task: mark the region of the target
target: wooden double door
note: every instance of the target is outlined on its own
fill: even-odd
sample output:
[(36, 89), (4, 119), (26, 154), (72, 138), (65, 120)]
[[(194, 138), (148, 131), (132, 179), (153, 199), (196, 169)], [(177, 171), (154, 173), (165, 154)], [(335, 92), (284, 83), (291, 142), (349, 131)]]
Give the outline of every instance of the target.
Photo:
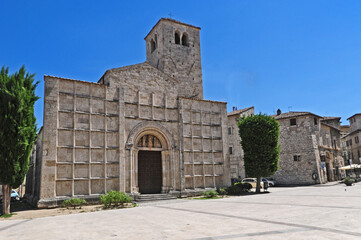
[(143, 194), (152, 194), (161, 193), (162, 185), (162, 168), (161, 151), (138, 151), (138, 184), (139, 192)]

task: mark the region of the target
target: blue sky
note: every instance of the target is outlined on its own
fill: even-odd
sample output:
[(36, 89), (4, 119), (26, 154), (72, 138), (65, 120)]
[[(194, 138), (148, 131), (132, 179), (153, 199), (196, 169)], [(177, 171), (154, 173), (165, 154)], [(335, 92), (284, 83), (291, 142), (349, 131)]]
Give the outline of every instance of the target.
[[(24, 63), (29, 72), (36, 73), (36, 80), (40, 82), (36, 94), (42, 98), (44, 90), (43, 78), (44, 74), (89, 81), (97, 81), (107, 69), (144, 62), (146, 58), (144, 37), (159, 19), (171, 15), (173, 19), (201, 27), (201, 48), (203, 72), (204, 98), (228, 102), (228, 110), (232, 111), (232, 106), (238, 106), (238, 109), (253, 106), (257, 112), (272, 114), (279, 108), (283, 111), (309, 111), (322, 116), (341, 116), (344, 124), (348, 123), (347, 118), (361, 110), (361, 1), (327, 0), (311, 0), (293, 1), (289, 0), (257, 1), (253, 0), (221, 1), (90, 1), (65, 0), (59, 1), (12, 1), (0, 0), (0, 24), (1, 28), (0, 47), (0, 66), (8, 66), (11, 72), (17, 71)], [(39, 128), (43, 123), (43, 98), (35, 104)]]

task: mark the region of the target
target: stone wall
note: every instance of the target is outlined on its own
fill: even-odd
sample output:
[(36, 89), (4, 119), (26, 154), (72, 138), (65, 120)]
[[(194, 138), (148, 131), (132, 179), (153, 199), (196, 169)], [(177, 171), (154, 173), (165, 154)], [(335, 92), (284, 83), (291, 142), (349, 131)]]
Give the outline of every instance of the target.
[(25, 197), (28, 199), (31, 204), (36, 204), (40, 197), (40, 189), (41, 173), (42, 159), (43, 149), (42, 151), (43, 143), (43, 129), (42, 127), (38, 133), (38, 136), (33, 147), (33, 149), (30, 158), (30, 166), (28, 172), (26, 176)]
[[(228, 149), (226, 103), (203, 100), (202, 74), (200, 56), (199, 28), (168, 19), (161, 19), (146, 38), (148, 62), (107, 70), (98, 83), (86, 82), (49, 76), (45, 76), (44, 115), (43, 137), (40, 146), (36, 148), (36, 162), (42, 166), (36, 165), (40, 179), (29, 183), (33, 189), (30, 194), (34, 195), (39, 185), (41, 187), (36, 199), (40, 199), (38, 207), (56, 206), (61, 201), (70, 197), (95, 198), (111, 190), (124, 191), (135, 195), (139, 194), (138, 177), (138, 151), (161, 151), (162, 193), (173, 193), (196, 192), (206, 188), (212, 188), (230, 185)], [(158, 138), (161, 148), (156, 149), (139, 145), (139, 140), (148, 135)], [(182, 45), (175, 43), (175, 31), (186, 38)], [(33, 175), (28, 176), (33, 179)]]
[(351, 158), (353, 164), (361, 164), (361, 115), (356, 113), (353, 117), (349, 118), (350, 124), (350, 133), (343, 138), (344, 143), (345, 142), (347, 154), (347, 162), (349, 163)]
[(59, 99), (57, 153), (56, 176), (56, 196), (71, 196), (97, 194), (101, 194), (111, 190), (119, 190), (119, 127), (118, 108), (119, 102), (117, 96), (106, 97), (107, 92), (104, 85), (73, 81), (59, 80)]
[[(180, 96), (192, 98), (203, 99), (203, 93), (202, 74), (200, 48), (200, 36), (199, 34), (200, 28), (177, 22), (177, 21), (167, 19), (163, 19), (156, 24), (156, 25), (146, 37), (147, 61), (154, 66), (173, 78), (179, 80), (178, 95)], [(178, 44), (175, 43), (175, 35), (176, 31), (182, 39), (183, 34), (187, 36), (187, 45), (182, 45), (182, 41)], [(156, 41), (156, 48), (153, 52), (151, 46), (151, 41)]]
[(350, 130), (351, 132), (355, 131), (359, 129), (361, 129), (361, 114), (356, 114), (354, 115), (348, 119), (350, 122)]
[[(279, 164), (279, 169), (273, 177), (276, 181), (276, 184), (297, 185), (305, 185), (318, 183), (317, 181), (312, 179), (312, 174), (316, 173), (316, 174), (320, 175), (319, 170), (320, 160), (316, 136), (320, 126), (319, 123), (315, 126), (314, 122), (314, 118), (310, 116), (296, 118), (297, 122), (297, 126), (290, 126), (290, 119), (288, 118), (278, 120), (280, 127), (280, 138), (279, 142), (281, 150)], [(293, 156), (300, 156), (297, 160)]]
[[(345, 142), (345, 143), (347, 155), (346, 157), (347, 163), (349, 163), (351, 158), (352, 162), (352, 164), (360, 164), (361, 162), (361, 130), (357, 131), (357, 130), (344, 137), (343, 141)], [(357, 143), (356, 140), (356, 136), (359, 140)], [(352, 143), (349, 142), (351, 142), (352, 140)], [(348, 144), (346, 144), (347, 143), (348, 141)]]
[(321, 178), (325, 181), (335, 181), (341, 179), (341, 171), (337, 169), (343, 166), (341, 143), (340, 141), (341, 137), (339, 129), (336, 128), (337, 124), (331, 124), (333, 125), (326, 124), (325, 125), (322, 120), (320, 131), (318, 138), (319, 138), (318, 145), (320, 153), (322, 163), (320, 173), (321, 171)]
[(226, 104), (221, 102), (203, 101), (182, 98), (180, 99), (181, 111), (181, 118), (180, 129), (184, 139), (181, 148), (183, 153), (184, 169), (184, 174), (185, 180), (184, 185), (184, 189), (212, 188), (229, 185), (230, 180), (229, 173), (229, 161), (227, 157), (227, 133)]

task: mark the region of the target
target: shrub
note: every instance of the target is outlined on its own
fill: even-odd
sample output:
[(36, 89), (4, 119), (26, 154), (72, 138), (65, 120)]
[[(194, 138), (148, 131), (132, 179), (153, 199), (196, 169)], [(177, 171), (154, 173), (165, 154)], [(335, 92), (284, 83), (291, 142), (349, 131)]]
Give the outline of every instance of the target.
[(119, 206), (120, 204), (129, 203), (132, 201), (131, 197), (125, 193), (124, 192), (114, 191), (109, 191), (106, 195), (102, 195), (100, 196), (100, 200), (106, 209), (112, 206)]
[(234, 185), (236, 185), (242, 189), (243, 191), (247, 192), (251, 190), (252, 189), (252, 185), (249, 183), (243, 182), (239, 182)]
[(351, 186), (355, 181), (356, 180), (349, 178), (351, 177), (347, 177), (343, 180), (343, 184), (344, 182), (347, 186)]
[(235, 183), (234, 185), (227, 188), (227, 191), (229, 195), (238, 195), (244, 192), (247, 192), (252, 189), (252, 185), (248, 183), (237, 182), (239, 183)]
[(202, 195), (207, 198), (213, 198), (217, 196), (218, 195), (217, 191), (213, 190), (208, 190), (210, 191), (206, 191), (202, 192)]
[(218, 194), (222, 196), (229, 194), (228, 193), (226, 188), (219, 188), (218, 190)]
[(82, 208), (80, 207), (87, 204), (87, 203), (84, 199), (74, 198), (71, 199), (63, 201), (62, 206), (67, 208), (72, 207), (75, 209), (77, 207)]

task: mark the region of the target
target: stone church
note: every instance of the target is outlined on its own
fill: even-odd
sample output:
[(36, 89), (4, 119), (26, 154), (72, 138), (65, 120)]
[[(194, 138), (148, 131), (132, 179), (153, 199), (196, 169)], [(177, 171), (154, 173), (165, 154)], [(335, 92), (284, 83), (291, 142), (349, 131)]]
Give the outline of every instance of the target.
[(44, 114), (44, 121), (31, 157), (32, 164), (27, 177), (26, 195), (31, 202), (39, 207), (49, 207), (58, 205), (61, 201), (70, 197), (78, 197), (91, 200), (111, 190), (124, 191), (136, 197), (142, 194), (151, 194), (162, 193), (179, 196), (185, 196), (209, 189), (230, 185), (230, 167), (226, 102), (203, 100), (203, 90), (200, 45), (200, 28), (171, 19), (161, 18), (145, 37), (147, 60), (143, 63), (107, 70), (97, 83), (69, 79), (45, 75)]

